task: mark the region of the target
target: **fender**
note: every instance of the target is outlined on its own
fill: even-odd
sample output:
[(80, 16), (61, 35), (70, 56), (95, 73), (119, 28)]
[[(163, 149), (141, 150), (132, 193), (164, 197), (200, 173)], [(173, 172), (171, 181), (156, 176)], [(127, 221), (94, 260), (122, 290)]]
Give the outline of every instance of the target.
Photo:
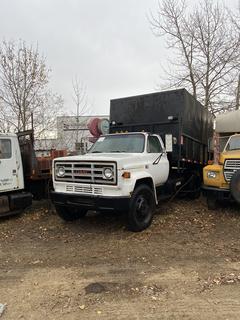
[(155, 198), (156, 205), (158, 205), (157, 195), (156, 188), (152, 175), (150, 173), (143, 171), (145, 172), (131, 172), (131, 177), (133, 188), (132, 190), (134, 190), (138, 181), (142, 179), (149, 178), (147, 179), (151, 179), (152, 184)]

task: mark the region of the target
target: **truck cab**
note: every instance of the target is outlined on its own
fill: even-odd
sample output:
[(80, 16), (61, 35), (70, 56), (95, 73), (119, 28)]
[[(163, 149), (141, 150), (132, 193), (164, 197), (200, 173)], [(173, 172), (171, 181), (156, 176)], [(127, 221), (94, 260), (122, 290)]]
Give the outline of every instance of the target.
[(222, 201), (233, 200), (240, 204), (240, 109), (222, 114), (216, 117), (214, 140), (213, 138), (214, 159), (213, 163), (206, 166), (203, 170), (203, 191), (207, 199), (208, 209), (216, 209)]
[(154, 134), (139, 132), (129, 133), (109, 134), (100, 137), (87, 154), (80, 156), (75, 156), (55, 159), (53, 163), (53, 177), (54, 191), (51, 195), (58, 214), (65, 220), (74, 220), (85, 215), (88, 210), (95, 210), (102, 211), (107, 210), (128, 212), (128, 227), (133, 231), (141, 231), (150, 225), (156, 204), (158, 203), (156, 191), (157, 187), (164, 185), (168, 178), (169, 172), (169, 163), (164, 145), (160, 136)]
[(31, 194), (24, 192), (24, 179), (22, 162), (20, 149), (18, 141), (17, 135), (8, 133), (0, 133), (0, 216), (4, 216), (18, 213), (27, 206), (31, 204), (32, 198)]
[(234, 134), (228, 138), (227, 142), (219, 156), (217, 163), (214, 163), (205, 167), (203, 171), (204, 183), (203, 189), (207, 199), (208, 209), (216, 209), (218, 204), (222, 201), (227, 200), (234, 200), (240, 203), (240, 162), (240, 134)]

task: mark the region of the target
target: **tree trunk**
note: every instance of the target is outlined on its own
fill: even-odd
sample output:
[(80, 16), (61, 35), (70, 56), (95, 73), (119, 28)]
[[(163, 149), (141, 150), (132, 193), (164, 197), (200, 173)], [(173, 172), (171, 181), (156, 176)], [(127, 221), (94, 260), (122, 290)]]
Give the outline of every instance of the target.
[(237, 87), (236, 98), (236, 109), (237, 111), (240, 107), (240, 74), (239, 74)]

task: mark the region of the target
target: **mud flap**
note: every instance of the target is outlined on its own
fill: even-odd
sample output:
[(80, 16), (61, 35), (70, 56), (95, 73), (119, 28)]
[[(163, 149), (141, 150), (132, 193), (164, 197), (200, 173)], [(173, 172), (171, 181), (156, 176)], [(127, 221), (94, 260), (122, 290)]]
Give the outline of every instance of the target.
[(10, 211), (9, 202), (8, 196), (1, 196), (0, 199), (0, 214), (2, 214), (6, 213)]

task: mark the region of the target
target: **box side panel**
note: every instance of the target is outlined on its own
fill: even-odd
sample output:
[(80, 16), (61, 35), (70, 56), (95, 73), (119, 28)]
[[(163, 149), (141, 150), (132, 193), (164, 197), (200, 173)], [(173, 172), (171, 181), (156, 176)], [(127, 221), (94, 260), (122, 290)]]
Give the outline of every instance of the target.
[(177, 90), (164, 92), (155, 93), (144, 95), (111, 100), (110, 111), (110, 121), (115, 121), (120, 124), (124, 124), (124, 125), (133, 123), (137, 124), (159, 122), (167, 121), (168, 116), (177, 116), (183, 112), (184, 104), (184, 89)]
[[(172, 133), (175, 143), (173, 155), (174, 159), (186, 158), (188, 160), (201, 162), (203, 163), (207, 161), (207, 151), (208, 139), (211, 135), (212, 127), (212, 119), (210, 115), (196, 99), (184, 89), (156, 93), (139, 96), (116, 99), (111, 101), (110, 120), (116, 122), (116, 126), (111, 130), (120, 131), (145, 131), (160, 134), (164, 142), (165, 134)], [(169, 116), (177, 117), (175, 123), (168, 120)]]

